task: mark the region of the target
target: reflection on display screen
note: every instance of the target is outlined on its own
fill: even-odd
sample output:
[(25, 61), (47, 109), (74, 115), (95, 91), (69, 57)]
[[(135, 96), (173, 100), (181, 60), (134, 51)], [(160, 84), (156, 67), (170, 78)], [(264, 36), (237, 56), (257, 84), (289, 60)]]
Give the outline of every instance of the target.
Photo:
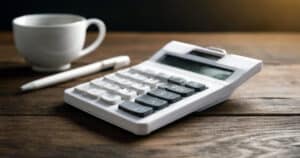
[(194, 61), (188, 59), (182, 58), (176, 56), (165, 54), (167, 55), (162, 56), (158, 61), (160, 63), (168, 65), (186, 70), (196, 73), (204, 75), (215, 78), (220, 80), (224, 80), (231, 76), (233, 72), (233, 70), (231, 70), (219, 67), (206, 64)]

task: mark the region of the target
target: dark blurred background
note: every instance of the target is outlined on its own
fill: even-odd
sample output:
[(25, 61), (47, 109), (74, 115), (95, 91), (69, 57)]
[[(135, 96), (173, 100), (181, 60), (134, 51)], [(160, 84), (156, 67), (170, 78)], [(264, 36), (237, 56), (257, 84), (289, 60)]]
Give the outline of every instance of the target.
[(97, 17), (103, 19), (107, 25), (110, 31), (300, 31), (300, 0), (159, 0), (119, 0), (87, 0), (83, 1), (75, 0), (54, 0), (50, 1), (36, 0), (29, 0), (23, 1), (11, 0), (2, 2), (0, 13), (0, 30), (11, 30), (11, 20), (15, 17), (25, 14), (40, 13), (68, 13), (79, 14), (86, 17)]

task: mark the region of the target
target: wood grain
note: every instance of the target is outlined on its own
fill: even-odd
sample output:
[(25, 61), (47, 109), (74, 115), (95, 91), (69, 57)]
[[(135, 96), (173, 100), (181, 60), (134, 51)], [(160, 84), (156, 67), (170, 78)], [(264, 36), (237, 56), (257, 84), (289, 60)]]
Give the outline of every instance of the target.
[(281, 157), (298, 157), (300, 154), (300, 116), (288, 117), (227, 117), (202, 117), (190, 116), (180, 120), (146, 137), (139, 137), (118, 128), (86, 114), (81, 114), (70, 114), (69, 116), (61, 117), (28, 116), (24, 117), (0, 117), (0, 128), (5, 130), (0, 132), (0, 150), (2, 157), (26, 157), (30, 158), (37, 157), (73, 157), (71, 158), (87, 157), (91, 158), (96, 157), (110, 158), (117, 157), (139, 158), (142, 157), (199, 157), (203, 158), (220, 157), (262, 157), (266, 158)]
[[(49, 74), (33, 72), (18, 54), (13, 44), (12, 34), (8, 32), (0, 32), (0, 157), (73, 157), (103, 157), (107, 158), (114, 157), (205, 157), (290, 157), (295, 158), (300, 157), (300, 49), (299, 43), (300, 39), (300, 33), (141, 33), (109, 32), (104, 44), (93, 53), (75, 62), (72, 67), (76, 67), (116, 55), (126, 54), (130, 55), (133, 65), (145, 60), (166, 43), (174, 39), (206, 46), (218, 46), (224, 48), (233, 53), (262, 59), (265, 65), (261, 72), (237, 89), (227, 101), (203, 112), (197, 112), (145, 137), (139, 137), (91, 116), (64, 103), (63, 94), (64, 89), (106, 74), (113, 72), (112, 70), (99, 73), (47, 88), (22, 94), (19, 90), (20, 85)], [(87, 43), (91, 42), (97, 35), (92, 33), (88, 35)]]

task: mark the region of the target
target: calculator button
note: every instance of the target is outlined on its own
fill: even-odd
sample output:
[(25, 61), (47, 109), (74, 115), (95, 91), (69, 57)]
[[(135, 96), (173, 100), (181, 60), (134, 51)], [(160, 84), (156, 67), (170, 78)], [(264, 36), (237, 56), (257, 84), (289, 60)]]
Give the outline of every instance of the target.
[(135, 80), (144, 84), (146, 84), (153, 88), (154, 88), (159, 81), (160, 80), (153, 79), (155, 78), (146, 77), (146, 76), (135, 73), (136, 74), (132, 74), (132, 80)]
[(116, 74), (121, 77), (123, 77), (134, 81), (137, 82), (149, 85), (150, 87), (154, 87), (157, 85), (150, 83), (152, 82), (148, 82), (145, 80), (149, 79), (147, 77), (139, 74), (135, 74), (137, 73), (133, 74), (128, 72), (120, 71), (122, 72), (117, 72)]
[(163, 73), (159, 72), (161, 73), (157, 73), (156, 77), (165, 82), (169, 80), (168, 79), (170, 78), (170, 76), (164, 73)]
[(145, 82), (151, 85), (153, 86), (151, 87), (155, 87), (158, 83), (159, 85), (160, 81), (156, 79), (152, 78), (148, 78), (150, 79), (145, 80)]
[(204, 84), (199, 83), (191, 81), (190, 81), (186, 83), (185, 86), (191, 88), (195, 89), (195, 91), (201, 91), (207, 88)]
[(119, 91), (118, 89), (119, 96), (120, 94), (122, 98), (126, 100), (131, 100), (137, 96), (137, 95), (136, 91), (127, 89), (120, 89)]
[(145, 76), (137, 73), (133, 73), (135, 74), (132, 74), (132, 78), (133, 77), (138, 80), (141, 81), (145, 80), (148, 78)]
[(135, 99), (135, 102), (148, 106), (149, 106), (156, 110), (161, 109), (167, 106), (168, 104), (168, 102), (164, 100), (156, 98), (157, 97), (153, 97), (148, 95), (145, 95), (141, 96)]
[(143, 94), (150, 90), (150, 87), (146, 85), (143, 85), (143, 84), (132, 81), (128, 80), (130, 79), (125, 79), (121, 77), (117, 76), (113, 76), (113, 77), (109, 75), (109, 76), (104, 77), (106, 78), (104, 79), (110, 81), (108, 82), (113, 82), (119, 85), (124, 88), (129, 89), (133, 91), (134, 91), (139, 94)]
[(83, 84), (85, 85), (80, 85), (75, 87), (74, 89), (74, 93), (80, 94), (84, 94), (85, 92), (89, 87), (89, 85)]
[(108, 82), (103, 80), (93, 80), (92, 82), (91, 80), (91, 85), (104, 89), (112, 93), (116, 93), (120, 88), (118, 85), (111, 83)]
[(100, 99), (102, 101), (110, 105), (114, 105), (119, 103), (123, 100), (121, 100), (121, 96), (113, 94), (107, 93), (106, 93), (102, 95)]
[(86, 92), (85, 95), (86, 96), (87, 96), (92, 99), (97, 99), (97, 98), (105, 93), (106, 93), (106, 91), (102, 89), (95, 88), (91, 88), (89, 89), (88, 89), (84, 92)]
[(182, 78), (178, 77), (173, 77), (173, 76), (169, 78), (168, 79), (169, 82), (177, 84), (182, 85), (186, 83), (186, 80)]
[(153, 70), (149, 69), (144, 69), (146, 70), (142, 70), (144, 71), (140, 73), (143, 73), (151, 77), (153, 77), (157, 76), (157, 72)]
[(173, 103), (181, 99), (181, 96), (175, 93), (167, 91), (163, 89), (158, 88), (156, 89), (155, 89), (149, 92), (148, 94), (155, 97), (165, 100), (166, 100), (170, 103)]
[(134, 78), (131, 73), (130, 73), (126, 71), (122, 71), (124, 70), (116, 72), (116, 75), (120, 77), (132, 80), (135, 79), (133, 80), (138, 80)]
[[(135, 90), (130, 89), (130, 86), (128, 86), (124, 85), (125, 81), (122, 81), (125, 79), (115, 78), (116, 76), (108, 76), (104, 78), (105, 82), (97, 86), (101, 87), (111, 93), (119, 95), (124, 99), (126, 100), (130, 100), (136, 97), (137, 95), (137, 91)], [(132, 84), (133, 84), (133, 82), (129, 82)]]
[(141, 105), (141, 104), (136, 103), (128, 101), (124, 101), (126, 102), (121, 103), (118, 108), (131, 114), (136, 115), (134, 116), (144, 117), (152, 113), (153, 113), (153, 108)]
[(127, 72), (122, 71), (118, 73), (120, 76), (125, 78), (137, 81), (142, 81), (146, 79), (147, 79), (147, 77), (143, 75), (136, 73), (132, 72), (134, 73), (130, 72), (132, 73), (125, 71)]
[(139, 94), (144, 94), (149, 91), (150, 91), (151, 87), (150, 89), (150, 86), (142, 84), (136, 83), (135, 83), (131, 85), (131, 87), (138, 91)]
[(108, 75), (104, 77), (104, 79), (112, 82), (117, 82), (115, 83), (121, 82), (121, 79), (118, 77), (114, 75)]
[(144, 72), (149, 75), (154, 76), (158, 73), (157, 72), (153, 70), (149, 69), (145, 69)]
[(133, 83), (132, 81), (122, 78), (119, 77), (114, 75), (107, 75), (109, 76), (105, 76), (104, 79), (110, 82), (112, 82), (127, 88), (130, 87)]
[(91, 81), (90, 82), (96, 85), (98, 85), (99, 83), (99, 85), (103, 84), (107, 84), (107, 82), (106, 82), (101, 78), (99, 79), (95, 79)]
[(194, 93), (196, 91), (193, 89), (182, 86), (174, 84), (168, 83), (161, 85), (160, 87), (172, 92), (179, 94), (182, 96), (188, 96)]
[(131, 68), (130, 71), (143, 74), (151, 77), (155, 77), (157, 74), (158, 73), (150, 69), (144, 69), (133, 67), (135, 68)]
[(119, 82), (122, 82), (122, 84), (129, 86), (133, 84), (135, 82), (133, 82), (129, 80), (123, 79)]

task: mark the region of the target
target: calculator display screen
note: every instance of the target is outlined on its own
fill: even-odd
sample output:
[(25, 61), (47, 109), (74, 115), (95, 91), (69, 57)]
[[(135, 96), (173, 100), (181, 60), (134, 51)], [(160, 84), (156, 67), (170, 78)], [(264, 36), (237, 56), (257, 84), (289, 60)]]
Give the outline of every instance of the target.
[(165, 55), (159, 59), (158, 62), (164, 64), (172, 66), (186, 70), (196, 73), (204, 75), (215, 78), (220, 80), (224, 80), (228, 78), (233, 72), (233, 70), (231, 70), (223, 68), (202, 63), (195, 61), (170, 55)]

